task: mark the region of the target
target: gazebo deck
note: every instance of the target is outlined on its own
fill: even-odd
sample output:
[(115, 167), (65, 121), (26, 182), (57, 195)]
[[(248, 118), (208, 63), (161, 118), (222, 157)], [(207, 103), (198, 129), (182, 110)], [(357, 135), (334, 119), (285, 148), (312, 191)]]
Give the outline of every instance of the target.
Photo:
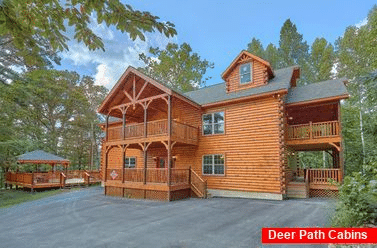
[(13, 186), (21, 186), (25, 188), (35, 189), (38, 188), (51, 188), (64, 187), (73, 185), (84, 184), (88, 185), (100, 182), (101, 181), (100, 172), (98, 171), (92, 171), (77, 170), (73, 171), (69, 171), (66, 173), (58, 171), (54, 172), (23, 173), (17, 172), (7, 172), (5, 176), (5, 183), (11, 187)]

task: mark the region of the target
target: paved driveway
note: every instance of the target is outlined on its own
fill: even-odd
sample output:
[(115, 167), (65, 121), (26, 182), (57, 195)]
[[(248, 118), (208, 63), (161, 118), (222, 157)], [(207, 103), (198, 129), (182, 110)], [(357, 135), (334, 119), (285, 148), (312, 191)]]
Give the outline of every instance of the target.
[(103, 196), (103, 188), (95, 187), (65, 193), (5, 209), (0, 210), (0, 247), (14, 248), (23, 247), (89, 247), (154, 247), (267, 247), (260, 244), (260, 228), (264, 226), (290, 227), (305, 226), (326, 226), (328, 222), (328, 216), (334, 209), (333, 202), (318, 199), (276, 201), (224, 198), (214, 198), (206, 200), (198, 199), (192, 199), (170, 202), (161, 202), (138, 200), (122, 199)]

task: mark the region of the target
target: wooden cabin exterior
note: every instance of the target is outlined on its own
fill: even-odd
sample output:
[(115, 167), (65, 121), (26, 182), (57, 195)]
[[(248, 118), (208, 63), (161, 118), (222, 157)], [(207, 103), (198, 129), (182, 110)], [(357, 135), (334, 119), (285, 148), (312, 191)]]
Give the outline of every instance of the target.
[[(340, 100), (349, 97), (343, 80), (333, 80), (297, 87), (296, 82), (300, 74), (300, 67), (294, 66), (274, 71), (268, 62), (243, 50), (229, 66), (222, 75), (224, 82), (187, 93), (178, 93), (131, 67), (126, 70), (97, 111), (107, 116), (106, 123), (101, 125), (106, 134), (102, 147), (101, 168), (106, 195), (166, 200), (180, 199), (194, 195), (204, 197), (209, 193), (214, 196), (246, 197), (281, 200), (287, 196), (296, 197), (307, 197), (311, 194), (321, 194), (321, 190), (336, 191), (338, 187), (329, 183), (329, 178), (341, 183), (343, 173), (342, 144), (340, 118)], [(334, 159), (333, 168), (300, 170), (297, 166), (297, 151), (311, 151), (322, 150), (330, 151)]]

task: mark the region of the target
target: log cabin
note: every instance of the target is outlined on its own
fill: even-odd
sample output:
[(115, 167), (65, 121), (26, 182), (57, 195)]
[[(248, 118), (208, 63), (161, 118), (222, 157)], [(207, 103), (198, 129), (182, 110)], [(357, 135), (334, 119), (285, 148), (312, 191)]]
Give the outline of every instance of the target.
[[(102, 144), (101, 168), (106, 195), (144, 199), (175, 200), (192, 196), (203, 197), (207, 196), (238, 197), (281, 200), (290, 197), (304, 198), (336, 193), (343, 177), (343, 151), (341, 130), (340, 101), (347, 98), (346, 79), (337, 79), (300, 86), (295, 85), (300, 75), (300, 67), (296, 66), (275, 70), (271, 66), (269, 62), (246, 51), (242, 51), (231, 63), (221, 76), (224, 82), (184, 93), (174, 90), (133, 68), (129, 67), (114, 86), (97, 110), (106, 116), (106, 122), (100, 125), (106, 135)], [(297, 155), (299, 151), (326, 151), (331, 155), (333, 162), (331, 168), (305, 169), (300, 168)]]

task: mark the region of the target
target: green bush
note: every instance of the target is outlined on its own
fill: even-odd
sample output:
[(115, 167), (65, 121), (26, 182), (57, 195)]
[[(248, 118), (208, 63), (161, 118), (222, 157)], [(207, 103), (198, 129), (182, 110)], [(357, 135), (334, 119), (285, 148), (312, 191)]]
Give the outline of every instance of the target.
[(351, 175), (353, 176), (346, 176), (339, 192), (339, 201), (335, 215), (332, 221), (333, 226), (346, 227), (352, 227), (370, 224), (377, 225), (377, 163), (373, 162), (364, 167), (364, 172), (356, 172)]

